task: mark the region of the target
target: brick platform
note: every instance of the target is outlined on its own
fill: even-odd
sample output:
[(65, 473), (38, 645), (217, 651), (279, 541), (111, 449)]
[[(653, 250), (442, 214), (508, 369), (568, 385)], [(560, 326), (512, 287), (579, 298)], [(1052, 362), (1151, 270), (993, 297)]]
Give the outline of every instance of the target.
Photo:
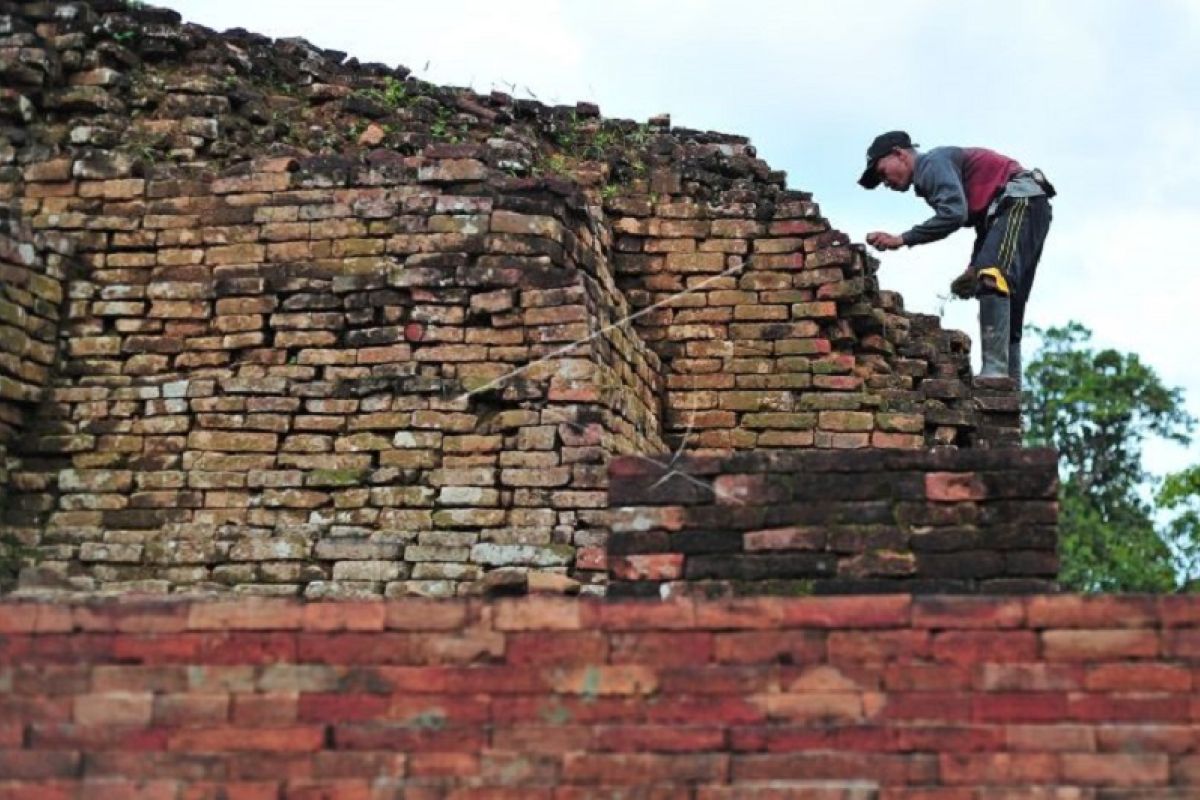
[(965, 800), (1020, 798), (1182, 800), (1200, 794), (1200, 706), (1196, 695), (1200, 650), (1200, 600), (1188, 597), (1085, 597), (1062, 595), (1021, 598), (895, 596), (659, 602), (523, 599), (488, 604), (463, 601), (170, 603), (0, 604), (0, 798), (505, 798), (535, 800), (586, 798)]

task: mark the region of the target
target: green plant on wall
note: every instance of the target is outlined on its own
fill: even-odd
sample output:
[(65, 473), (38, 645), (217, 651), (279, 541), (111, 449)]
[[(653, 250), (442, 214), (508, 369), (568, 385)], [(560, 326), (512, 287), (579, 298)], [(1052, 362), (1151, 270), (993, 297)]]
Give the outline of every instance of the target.
[(381, 86), (370, 89), (364, 92), (367, 97), (390, 108), (395, 109), (407, 106), (413, 98), (406, 83), (388, 75), (383, 80)]

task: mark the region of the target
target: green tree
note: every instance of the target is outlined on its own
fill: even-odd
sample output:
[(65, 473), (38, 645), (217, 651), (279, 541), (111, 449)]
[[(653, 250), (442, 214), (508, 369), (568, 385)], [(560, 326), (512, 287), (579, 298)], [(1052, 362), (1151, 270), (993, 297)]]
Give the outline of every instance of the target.
[(1193, 590), (1200, 588), (1196, 585), (1200, 576), (1200, 464), (1168, 476), (1157, 493), (1156, 500), (1160, 508), (1169, 515), (1166, 524), (1166, 535), (1176, 555), (1176, 568), (1186, 588)]
[[(1027, 444), (1056, 447), (1060, 453), (1060, 554), (1062, 561), (1060, 579), (1064, 586), (1081, 591), (1170, 591), (1176, 588), (1180, 549), (1174, 537), (1186, 532), (1186, 518), (1184, 528), (1160, 531), (1155, 524), (1155, 507), (1143, 494), (1149, 478), (1142, 464), (1142, 446), (1150, 436), (1187, 444), (1195, 421), (1184, 408), (1182, 389), (1166, 387), (1154, 370), (1133, 354), (1091, 347), (1091, 330), (1074, 321), (1065, 326), (1035, 331), (1041, 342), (1026, 373)], [(1165, 496), (1182, 508), (1185, 503), (1186, 482)]]

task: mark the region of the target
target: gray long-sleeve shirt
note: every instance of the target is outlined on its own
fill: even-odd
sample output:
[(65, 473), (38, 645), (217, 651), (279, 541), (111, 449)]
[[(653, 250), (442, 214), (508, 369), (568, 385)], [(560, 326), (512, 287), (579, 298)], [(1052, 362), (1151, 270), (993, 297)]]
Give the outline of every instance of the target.
[(992, 199), (1011, 177), (1022, 170), (1021, 164), (1012, 159), (987, 149), (947, 146), (932, 149), (916, 155), (912, 185), (916, 194), (924, 199), (935, 211), (934, 215), (901, 235), (906, 246), (941, 240), (962, 226), (981, 222)]

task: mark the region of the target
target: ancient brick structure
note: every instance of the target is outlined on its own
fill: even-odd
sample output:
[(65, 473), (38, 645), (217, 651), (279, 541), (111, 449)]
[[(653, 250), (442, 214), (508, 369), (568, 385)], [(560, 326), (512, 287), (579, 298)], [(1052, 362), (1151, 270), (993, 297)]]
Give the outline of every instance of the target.
[(1090, 800), (1184, 800), (1200, 793), (1196, 676), (1200, 661), (1200, 604), (1195, 597), (1083, 599), (1066, 595), (1009, 599), (890, 596), (651, 602), (524, 598), (483, 603), (462, 600), (312, 603), (243, 600), (223, 603), (0, 604), (0, 796), (14, 798), (120, 797), (356, 798), (550, 800), (629, 797), (673, 800), (975, 800), (1042, 798)]
[[(896, 295), (878, 290), (874, 261), (823, 218), (809, 194), (789, 189), (741, 137), (601, 117), (594, 106), (555, 107), (414, 80), (405, 69), (365, 64), (300, 40), (274, 41), (238, 30), (218, 35), (166, 11), (126, 2), (16, 2), (0, 1), (0, 280), (0, 490), (5, 494), (3, 535), (34, 553), (22, 588), (94, 591), (225, 591), (330, 597), (464, 594), (496, 566), (567, 574), (597, 593), (606, 581), (609, 461), (616, 455), (729, 452), (777, 448), (921, 450), (933, 444), (980, 451), (1018, 443), (1017, 398), (1010, 385), (972, 386), (965, 335), (940, 330), (936, 318), (905, 313)], [(894, 565), (908, 558), (887, 539), (868, 557)], [(1042, 577), (1047, 561), (1036, 560), (995, 574)], [(983, 528), (970, 528), (956, 548), (975, 549)], [(944, 458), (940, 471), (971, 471)]]

